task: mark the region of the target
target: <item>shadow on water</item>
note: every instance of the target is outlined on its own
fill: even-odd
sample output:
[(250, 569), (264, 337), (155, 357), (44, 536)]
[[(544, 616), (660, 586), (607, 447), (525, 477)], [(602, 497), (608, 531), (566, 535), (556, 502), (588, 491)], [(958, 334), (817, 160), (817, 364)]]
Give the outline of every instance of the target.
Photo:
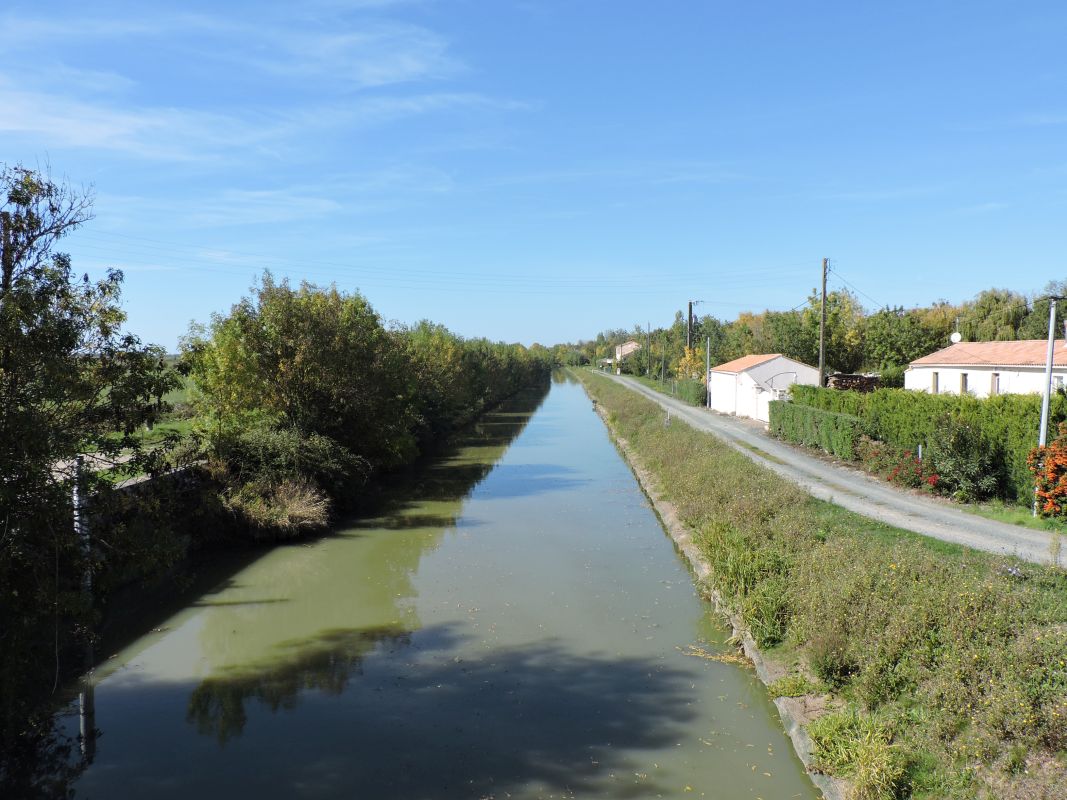
[[(532, 784), (554, 791), (582, 792), (603, 784), (609, 772), (639, 768), (626, 762), (634, 752), (666, 747), (680, 739), (685, 724), (694, 718), (690, 689), (694, 674), (654, 659), (577, 655), (553, 641), (484, 652), (455, 649), (464, 642), (450, 626), (438, 626), (413, 633), (391, 628), (329, 631), (303, 641), (285, 643), (270, 662), (245, 666), (204, 681), (191, 693), (187, 719), (203, 734), (213, 736), (222, 744), (242, 731), (253, 701), (274, 712), (293, 709), (310, 691), (345, 696), (342, 714), (360, 722), (345, 727), (345, 736), (316, 744), (314, 754), (292, 752), (290, 764), (276, 764), (279, 781), (308, 781), (346, 796), (451, 800), (508, 792)], [(649, 796), (668, 789), (651, 776), (629, 793), (621, 782), (612, 796)], [(329, 726), (330, 720), (319, 719), (312, 724)]]

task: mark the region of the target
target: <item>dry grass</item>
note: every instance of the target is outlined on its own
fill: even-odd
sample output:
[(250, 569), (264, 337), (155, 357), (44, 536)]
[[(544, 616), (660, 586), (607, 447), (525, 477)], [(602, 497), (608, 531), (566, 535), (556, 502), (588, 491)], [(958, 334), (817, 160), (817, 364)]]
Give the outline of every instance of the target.
[(330, 521), (330, 501), (323, 493), (306, 481), (294, 480), (285, 480), (275, 485), (246, 484), (225, 498), (225, 505), (247, 523), (254, 536), (261, 539), (279, 539), (292, 538), (304, 533), (325, 528)]

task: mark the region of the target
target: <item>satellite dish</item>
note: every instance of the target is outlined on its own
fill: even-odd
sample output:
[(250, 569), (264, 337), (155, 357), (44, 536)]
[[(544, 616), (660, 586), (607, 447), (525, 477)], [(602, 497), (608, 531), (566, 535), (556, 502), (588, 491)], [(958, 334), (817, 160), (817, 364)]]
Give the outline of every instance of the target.
[(962, 340), (962, 335), (958, 331), (951, 333), (950, 340), (953, 344), (958, 343)]

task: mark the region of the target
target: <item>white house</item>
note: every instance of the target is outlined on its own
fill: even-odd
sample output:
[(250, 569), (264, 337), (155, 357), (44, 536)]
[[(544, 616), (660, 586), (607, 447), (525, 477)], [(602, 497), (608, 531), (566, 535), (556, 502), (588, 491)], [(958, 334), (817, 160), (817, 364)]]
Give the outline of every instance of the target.
[(756, 419), (769, 422), (769, 400), (783, 398), (792, 384), (819, 385), (818, 369), (778, 354), (762, 354), (745, 356), (712, 368), (709, 375), (710, 408), (717, 411)]
[[(960, 342), (913, 361), (904, 373), (905, 389), (932, 393), (953, 394), (969, 393), (977, 397), (1005, 394), (1042, 393), (1044, 386), (1044, 373), (1047, 354), (1047, 340), (1019, 340), (1021, 341)], [(1062, 388), (1067, 377), (1067, 343), (1057, 340), (1054, 347), (1053, 372), (1053, 389)]]

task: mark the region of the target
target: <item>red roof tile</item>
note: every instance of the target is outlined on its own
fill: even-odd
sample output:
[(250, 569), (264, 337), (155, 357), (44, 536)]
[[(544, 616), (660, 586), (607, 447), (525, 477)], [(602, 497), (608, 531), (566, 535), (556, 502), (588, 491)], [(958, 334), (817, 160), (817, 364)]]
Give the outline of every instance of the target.
[(781, 357), (781, 354), (755, 354), (745, 356), (719, 365), (712, 368), (711, 372), (736, 373), (740, 373), (773, 359)]
[[(976, 366), (984, 365), (997, 366), (1044, 366), (1047, 355), (1047, 339), (982, 342), (962, 342), (954, 344), (911, 362), (911, 366), (957, 365)], [(1062, 341), (1056, 341), (1054, 349), (1054, 364), (1058, 366), (1067, 366), (1067, 345)]]

